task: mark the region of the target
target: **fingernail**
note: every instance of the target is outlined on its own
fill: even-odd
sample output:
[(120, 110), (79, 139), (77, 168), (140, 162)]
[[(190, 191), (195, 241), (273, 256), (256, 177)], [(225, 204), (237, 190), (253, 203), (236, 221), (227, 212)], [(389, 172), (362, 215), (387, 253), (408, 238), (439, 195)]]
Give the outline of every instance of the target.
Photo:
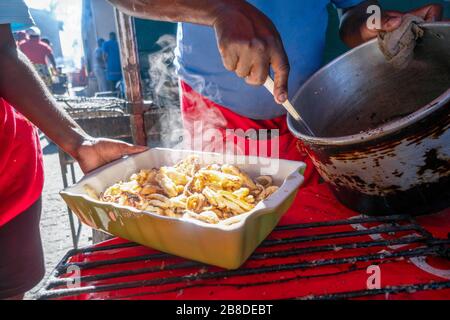
[(287, 94), (285, 93), (283, 93), (278, 96), (278, 100), (280, 103), (284, 103), (287, 99)]

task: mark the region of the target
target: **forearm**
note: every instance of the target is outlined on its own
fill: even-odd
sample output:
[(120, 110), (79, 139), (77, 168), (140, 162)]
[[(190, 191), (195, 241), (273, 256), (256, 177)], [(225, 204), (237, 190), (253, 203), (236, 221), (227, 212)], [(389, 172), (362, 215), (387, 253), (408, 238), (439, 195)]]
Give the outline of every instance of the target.
[(127, 14), (139, 18), (173, 22), (187, 22), (212, 26), (217, 12), (228, 9), (235, 3), (241, 2), (244, 0), (230, 0), (226, 1), (218, 0), (108, 0), (116, 7)]
[(49, 60), (51, 64), (56, 71), (57, 68), (56, 61), (54, 55), (52, 54), (50, 55), (49, 56)]
[(76, 158), (78, 149), (89, 136), (62, 110), (58, 107), (56, 102), (46, 88), (25, 56), (12, 46), (3, 46), (0, 50), (0, 96), (6, 100), (38, 127), (53, 141), (69, 154)]
[(379, 2), (376, 0), (368, 0), (348, 10), (341, 11), (341, 18), (340, 35), (342, 40), (350, 47), (355, 47), (363, 43), (368, 40), (364, 38), (363, 34), (363, 30), (366, 26), (367, 20), (369, 18), (369, 14), (367, 12), (367, 8), (372, 5), (379, 5)]
[(187, 22), (213, 27), (216, 35), (219, 52), (222, 58), (224, 67), (229, 71), (235, 72), (237, 76), (245, 79), (246, 83), (253, 85), (263, 85), (272, 69), (275, 83), (274, 94), (276, 102), (280, 104), (286, 101), (288, 96), (289, 62), (280, 34), (271, 20), (262, 12), (245, 0), (109, 0), (114, 6), (128, 14), (140, 18), (174, 22)]

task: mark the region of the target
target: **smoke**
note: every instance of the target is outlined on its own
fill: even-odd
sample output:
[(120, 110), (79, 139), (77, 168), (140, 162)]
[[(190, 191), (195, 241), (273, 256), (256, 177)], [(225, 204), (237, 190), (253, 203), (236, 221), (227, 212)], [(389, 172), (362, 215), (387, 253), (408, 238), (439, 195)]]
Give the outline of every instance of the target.
[[(271, 155), (277, 159), (279, 144), (276, 138), (269, 147), (267, 138), (258, 141), (261, 136), (267, 135), (267, 130), (260, 132), (254, 129), (248, 130), (230, 130), (228, 122), (219, 109), (212, 106), (207, 99), (221, 104), (221, 94), (217, 84), (207, 83), (203, 76), (189, 74), (185, 80), (193, 90), (180, 90), (175, 60), (176, 38), (170, 35), (164, 35), (156, 42), (162, 49), (148, 56), (149, 68), (149, 81), (147, 88), (150, 97), (159, 108), (150, 112), (151, 122), (146, 124), (151, 147), (160, 147), (220, 153), (225, 155), (224, 162), (231, 162), (235, 155), (243, 155), (248, 152), (253, 155), (259, 154), (265, 156)], [(264, 169), (269, 174), (278, 170), (278, 166), (271, 162), (260, 162)], [(179, 50), (201, 50), (201, 48), (192, 48), (185, 46)], [(251, 142), (246, 146), (247, 139)], [(273, 139), (276, 132), (272, 132)]]
[[(152, 120), (148, 128), (148, 136), (154, 141), (157, 146), (178, 149), (204, 150), (223, 153), (222, 147), (223, 143), (218, 134), (203, 134), (207, 132), (211, 133), (218, 128), (226, 128), (227, 122), (219, 110), (209, 107), (197, 93), (186, 93), (180, 98), (179, 80), (175, 63), (176, 38), (171, 35), (163, 35), (156, 43), (162, 49), (148, 56), (149, 70), (149, 80), (146, 86), (147, 95), (160, 109), (150, 112)], [(204, 77), (199, 76), (190, 76), (188, 82), (196, 92), (200, 92), (214, 101), (220, 101), (220, 92), (217, 85), (205, 83)], [(191, 107), (185, 117), (184, 125), (182, 120), (181, 107), (181, 99)], [(159, 139), (152, 139), (158, 135)], [(191, 48), (182, 48), (186, 50)]]
[(176, 47), (176, 40), (174, 36), (168, 35), (162, 35), (156, 43), (161, 48), (158, 52), (153, 53), (148, 56), (148, 72), (149, 78), (145, 83), (146, 97), (152, 100), (158, 108), (154, 109), (147, 113), (146, 120), (147, 133), (151, 147), (160, 147), (173, 148), (180, 144), (184, 136), (180, 108), (178, 78), (174, 62), (175, 56), (174, 51)]
[(156, 105), (169, 108), (179, 108), (178, 83), (178, 78), (174, 62), (175, 56), (174, 51), (176, 47), (176, 40), (174, 36), (170, 35), (162, 35), (156, 43), (161, 48), (158, 52), (150, 54), (148, 58), (149, 66), (149, 77), (150, 81), (149, 86), (152, 98)]

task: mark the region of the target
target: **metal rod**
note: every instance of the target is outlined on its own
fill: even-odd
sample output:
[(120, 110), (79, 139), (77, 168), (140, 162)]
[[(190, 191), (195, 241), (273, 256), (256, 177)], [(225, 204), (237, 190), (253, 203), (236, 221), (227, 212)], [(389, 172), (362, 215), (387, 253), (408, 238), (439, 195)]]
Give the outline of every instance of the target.
[[(68, 163), (67, 159), (68, 157), (64, 151), (62, 151), (58, 146), (58, 155), (60, 164), (61, 174), (63, 182), (63, 187), (66, 188), (68, 187), (68, 177), (67, 179), (68, 172), (68, 168), (67, 170)], [(77, 248), (78, 244), (78, 240), (77, 239), (75, 223), (74, 219), (73, 214), (69, 207), (67, 205), (67, 209), (72, 239), (73, 248)]]
[[(194, 262), (182, 262), (184, 263), (165, 265), (163, 271), (160, 266), (127, 270), (102, 274), (93, 276), (83, 276), (80, 278), (81, 282), (97, 281), (128, 276), (164, 271), (170, 271), (203, 266), (202, 264)], [(294, 256), (302, 254), (324, 252), (330, 252), (335, 251), (337, 245), (326, 245), (324, 246), (319, 246), (295, 249), (291, 249), (265, 253), (258, 253), (253, 255), (249, 261), (254, 260), (261, 260), (273, 258), (282, 258)], [(356, 249), (396, 245), (406, 245), (425, 241), (427, 239), (421, 238), (409, 238), (407, 239), (402, 239), (379, 241), (374, 241), (359, 243), (348, 243), (338, 245), (339, 248), (346, 249)], [(48, 288), (52, 288), (67, 283), (68, 279), (56, 279), (49, 282)], [(74, 265), (84, 269), (82, 264), (66, 264), (60, 267), (60, 269), (67, 269), (69, 266)], [(153, 258), (150, 256), (141, 256), (139, 261), (146, 261)], [(118, 260), (108, 260), (109, 263), (102, 264), (101, 266), (115, 264)], [(133, 261), (125, 261), (128, 262), (135, 262), (134, 258)]]
[(345, 238), (361, 236), (374, 234), (387, 233), (416, 230), (417, 229), (415, 225), (406, 225), (408, 226), (386, 227), (378, 227), (365, 230), (357, 231), (340, 232), (334, 233), (329, 233), (317, 235), (296, 237), (281, 239), (276, 239), (268, 240), (262, 243), (260, 247), (269, 247), (284, 244), (298, 243), (322, 240), (327, 240), (341, 238)]
[(148, 255), (134, 257), (131, 257), (115, 259), (98, 261), (92, 262), (82, 262), (70, 263), (66, 265), (60, 266), (59, 272), (64, 272), (67, 267), (71, 266), (75, 266), (81, 269), (89, 269), (106, 266), (110, 265), (114, 265), (128, 263), (153, 260), (159, 260), (169, 258), (173, 258), (175, 257), (167, 254), (152, 254)]
[(371, 296), (391, 294), (408, 293), (414, 293), (419, 291), (441, 290), (450, 288), (450, 280), (445, 282), (438, 282), (421, 284), (417, 284), (398, 286), (389, 287), (381, 289), (367, 290), (340, 293), (321, 296), (309, 296), (305, 298), (300, 297), (295, 299), (310, 300), (333, 300), (350, 299), (354, 298)]
[(74, 254), (91, 253), (120, 249), (140, 246), (139, 244), (131, 242), (126, 242), (126, 243), (104, 246), (94, 247), (79, 248)]
[[(366, 268), (356, 268), (354, 269), (318, 275), (298, 276), (268, 281), (255, 282), (243, 285), (236, 283), (212, 283), (204, 284), (200, 283), (196, 284), (190, 284), (169, 289), (157, 291), (145, 291), (134, 294), (111, 298), (111, 300), (128, 299), (150, 295), (155, 295), (181, 291), (184, 290), (196, 288), (217, 287), (234, 287), (238, 288), (271, 285), (320, 277), (333, 277), (349, 273), (353, 271), (357, 271), (366, 270)], [(450, 282), (437, 282), (439, 283), (423, 284), (415, 284), (402, 286), (388, 287), (383, 289), (373, 290), (365, 290), (350, 292), (327, 295), (321, 295), (301, 297), (295, 297), (294, 300), (329, 300), (348, 299), (360, 297), (377, 295), (389, 293), (390, 294), (396, 294), (404, 292), (412, 292), (438, 290), (450, 288)]]
[(358, 262), (367, 262), (393, 258), (403, 258), (432, 255), (436, 254), (439, 248), (418, 248), (420, 249), (405, 250), (392, 253), (388, 252), (370, 255), (341, 258), (325, 260), (320, 260), (313, 262), (304, 262), (289, 264), (235, 270), (231, 271), (220, 271), (201, 274), (191, 274), (183, 276), (168, 278), (146, 280), (125, 282), (118, 284), (109, 284), (83, 287), (79, 288), (54, 290), (50, 292), (44, 292), (40, 298), (54, 298), (68, 296), (72, 296), (81, 294), (114, 290), (127, 289), (139, 287), (147, 287), (159, 285), (164, 285), (178, 283), (185, 281), (211, 280), (224, 278), (254, 275), (265, 273), (269, 273), (287, 271), (333, 265), (340, 265), (349, 263), (354, 264)]
[(395, 222), (404, 220), (409, 222), (410, 217), (403, 215), (396, 215), (392, 216), (370, 217), (366, 217), (351, 219), (341, 220), (327, 221), (310, 223), (298, 224), (282, 226), (277, 227), (274, 231), (285, 231), (289, 230), (302, 229), (313, 228), (334, 226), (347, 225), (359, 224), (379, 222)]
[[(401, 227), (375, 228), (366, 230), (358, 231), (334, 233), (330, 233), (319, 235), (272, 240), (268, 240), (262, 243), (261, 248), (296, 243), (308, 242), (322, 240), (352, 237), (367, 235), (400, 231), (415, 230), (413, 226)], [(143, 261), (174, 258), (174, 256), (163, 253), (156, 254), (153, 254), (141, 256), (107, 260), (91, 262), (80, 262), (70, 263), (65, 266), (63, 264), (58, 271), (63, 272), (62, 268), (72, 266), (76, 266), (82, 269), (86, 269), (118, 264), (129, 263)]]
[(148, 295), (155, 295), (169, 293), (174, 292), (178, 292), (190, 289), (198, 288), (223, 287), (228, 287), (243, 288), (260, 286), (281, 284), (289, 282), (322, 277), (333, 277), (350, 273), (351, 272), (366, 270), (366, 268), (350, 268), (347, 270), (341, 271), (328, 273), (307, 275), (289, 277), (265, 281), (261, 281), (248, 283), (244, 284), (240, 283), (203, 283), (187, 284), (173, 288), (158, 291), (154, 290), (150, 291), (145, 291), (134, 294), (121, 296), (116, 298), (111, 298), (111, 300), (124, 299), (129, 299), (135, 297), (140, 297)]
[[(68, 261), (76, 255), (135, 247), (139, 245), (132, 243), (125, 243), (101, 247), (76, 249), (69, 251), (58, 265), (53, 276), (46, 287), (39, 295), (41, 299), (46, 299), (70, 296), (75, 296), (79, 294), (131, 288), (151, 287), (181, 283), (179, 288), (184, 289), (203, 286), (234, 286), (229, 283), (202, 283), (195, 280), (212, 280), (219, 281), (225, 278), (256, 275), (267, 272), (281, 272), (310, 269), (327, 266), (348, 264), (348, 269), (340, 272), (347, 273), (358, 269), (357, 262), (364, 263), (376, 260), (380, 263), (393, 263), (399, 258), (403, 258), (432, 255), (447, 258), (449, 249), (450, 240), (435, 239), (428, 233), (421, 232), (421, 236), (405, 237), (389, 240), (375, 240), (363, 242), (349, 242), (341, 244), (328, 244), (296, 248), (285, 248), (281, 250), (266, 252), (257, 252), (251, 256), (250, 261), (265, 261), (270, 262), (274, 258), (284, 258), (320, 252), (331, 252), (338, 248), (350, 250), (362, 248), (387, 247), (394, 245), (404, 245), (422, 243), (427, 246), (394, 252), (377, 252), (373, 254), (307, 261), (285, 264), (279, 262), (275, 265), (266, 264), (262, 266), (229, 271), (220, 271), (194, 273), (188, 269), (207, 267), (201, 263), (186, 261), (179, 263), (166, 264), (166, 259), (174, 259), (172, 255), (162, 253), (116, 259), (111, 259), (94, 262), (72, 263)], [(390, 217), (365, 217), (353, 219), (320, 222), (278, 227), (276, 231), (296, 230), (378, 222), (396, 222), (403, 221), (410, 224), (406, 225), (381, 226), (359, 231), (320, 234), (316, 235), (265, 241), (262, 247), (273, 247), (279, 245), (302, 243), (309, 241), (343, 238), (382, 233), (391, 233), (422, 229), (414, 220), (406, 216), (394, 216)], [(81, 277), (82, 283), (88, 283), (92, 281), (98, 281), (157, 272), (161, 272), (186, 269), (187, 275), (166, 278), (124, 282), (116, 284), (98, 284), (75, 289), (53, 289), (66, 285), (68, 280), (55, 278), (63, 275), (69, 266), (76, 265), (82, 269), (86, 269), (115, 264), (143, 261), (153, 260), (164, 263), (163, 267), (157, 266), (106, 273), (98, 275)], [(410, 286), (384, 288), (377, 293), (373, 291), (359, 291), (318, 296), (314, 298), (326, 298), (337, 299), (396, 292), (400, 290), (440, 290), (440, 285), (428, 287), (415, 284)], [(158, 290), (149, 293), (139, 292), (135, 296), (171, 292), (177, 288), (171, 288), (164, 291)], [(263, 285), (266, 281), (233, 285), (241, 288), (252, 286)], [(328, 273), (320, 273), (312, 275), (303, 275), (298, 277), (326, 277)], [(283, 281), (292, 281), (293, 277), (268, 281), (277, 284)]]

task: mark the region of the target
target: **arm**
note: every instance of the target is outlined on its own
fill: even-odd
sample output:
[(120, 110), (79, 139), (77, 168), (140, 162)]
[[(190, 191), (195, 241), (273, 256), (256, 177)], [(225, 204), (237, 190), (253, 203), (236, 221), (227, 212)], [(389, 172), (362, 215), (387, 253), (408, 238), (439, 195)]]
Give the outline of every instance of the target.
[(105, 51), (102, 49), (99, 54), (98, 60), (99, 58), (99, 60), (102, 65), (105, 65), (107, 61), (107, 57)]
[(47, 56), (50, 62), (54, 69), (55, 70), (57, 70), (56, 60), (55, 59), (53, 53), (51, 53)]
[(287, 94), (289, 71), (289, 64), (280, 35), (271, 21), (262, 13), (246, 1), (242, 0), (174, 0), (170, 1), (164, 0), (108, 0), (115, 6), (129, 15), (141, 18), (173, 22), (187, 22), (213, 27), (216, 33), (219, 49), (225, 68), (236, 73), (240, 77), (245, 78), (246, 82), (252, 85), (262, 85), (267, 80), (271, 66), (275, 76), (275, 96), (278, 103), (284, 102), (287, 98)]
[[(402, 16), (405, 14), (397, 11), (383, 11), (381, 19), (381, 29), (377, 30), (372, 30), (367, 27), (367, 20), (370, 16), (367, 12), (367, 8), (372, 5), (379, 5), (378, 0), (368, 0), (359, 5), (346, 10), (340, 10), (341, 20), (340, 34), (343, 41), (350, 47), (355, 47), (363, 43), (376, 37), (379, 31), (381, 30), (389, 32), (394, 30), (400, 26), (402, 22)], [(431, 4), (406, 13), (418, 16), (429, 22), (440, 20), (442, 19), (442, 6), (435, 4)]]
[(38, 127), (53, 141), (74, 158), (79, 161), (80, 165), (84, 172), (88, 172), (102, 165), (119, 158), (124, 155), (146, 150), (110, 140), (95, 139), (86, 134), (57, 104), (36, 73), (25, 56), (17, 50), (10, 26), (3, 24), (0, 28), (0, 96), (6, 100)]
[(108, 51), (106, 45), (104, 44), (102, 48), (102, 52), (101, 54), (102, 58), (105, 63), (108, 61)]

